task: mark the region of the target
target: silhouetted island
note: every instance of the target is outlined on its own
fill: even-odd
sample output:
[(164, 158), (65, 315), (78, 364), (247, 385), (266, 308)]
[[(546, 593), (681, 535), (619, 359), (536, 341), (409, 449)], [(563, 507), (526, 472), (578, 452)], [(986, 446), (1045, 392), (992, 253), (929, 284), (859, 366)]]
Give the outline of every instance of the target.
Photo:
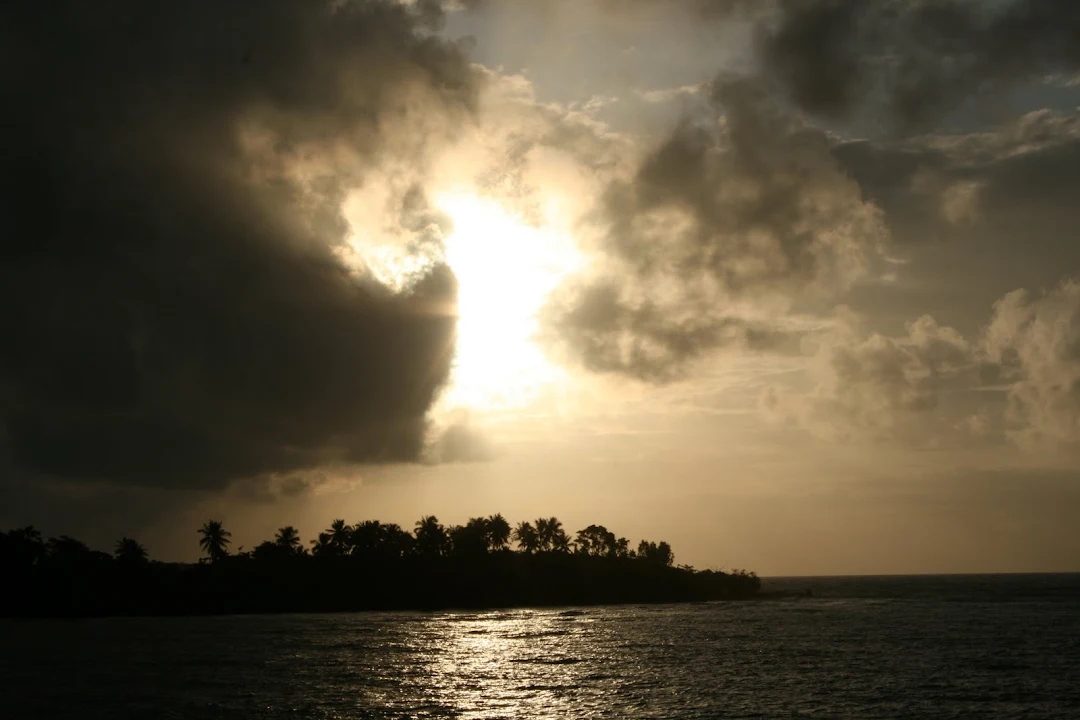
[(761, 585), (754, 572), (721, 572), (674, 565), (672, 549), (666, 542), (641, 541), (636, 550), (602, 526), (591, 525), (570, 538), (555, 517), (511, 525), (499, 514), (446, 528), (433, 515), (420, 519), (411, 533), (396, 525), (367, 520), (351, 526), (337, 519), (306, 548), (292, 525), (281, 528), (275, 537), (248, 551), (228, 552), (231, 535), (218, 520), (207, 521), (197, 532), (205, 557), (197, 563), (164, 563), (150, 560), (146, 549), (133, 538), (120, 538), (112, 554), (92, 550), (71, 536), (51, 537), (46, 542), (32, 526), (0, 534), (0, 566), (7, 591), (0, 594), (0, 615), (22, 617), (128, 615), (187, 615), (241, 613), (321, 612), (676, 602), (755, 598)]

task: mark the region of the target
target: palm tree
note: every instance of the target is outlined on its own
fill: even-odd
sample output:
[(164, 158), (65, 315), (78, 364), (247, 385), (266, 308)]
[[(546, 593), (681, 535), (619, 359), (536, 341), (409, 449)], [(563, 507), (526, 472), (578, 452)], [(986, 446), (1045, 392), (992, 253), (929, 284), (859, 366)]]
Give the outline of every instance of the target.
[(553, 537), (553, 530), (547, 518), (539, 518), (535, 521), (536, 533), (537, 531), (539, 549), (543, 551), (551, 550)]
[(351, 554), (363, 557), (374, 557), (380, 550), (383, 544), (384, 534), (383, 525), (374, 519), (360, 522), (353, 526), (350, 533), (349, 544)]
[(512, 537), (518, 544), (522, 551), (528, 554), (532, 554), (540, 548), (539, 537), (535, 528), (532, 524), (527, 521), (520, 522), (512, 533)]
[(383, 556), (395, 559), (404, 557), (414, 552), (416, 545), (416, 541), (413, 535), (396, 524), (390, 523), (381, 525), (380, 551)]
[(221, 522), (216, 520), (209, 520), (198, 531), (201, 536), (199, 544), (212, 562), (217, 562), (228, 556), (226, 547), (230, 542), (231, 533), (225, 530)]
[(486, 523), (486, 537), (489, 550), (494, 551), (502, 550), (506, 549), (512, 533), (511, 527), (507, 520), (500, 514), (495, 514), (487, 518)]
[(455, 526), (449, 529), (448, 533), (450, 540), (451, 552), (455, 555), (473, 557), (485, 555), (488, 551), (489, 546), (488, 533), (488, 522), (486, 518), (470, 518), (465, 526)]
[(350, 548), (352, 540), (353, 527), (345, 523), (344, 519), (336, 519), (332, 522), (328, 531), (330, 538), (330, 542), (337, 547), (340, 554), (346, 554)]
[(569, 551), (570, 541), (564, 530), (560, 521), (554, 517), (549, 518), (540, 518), (536, 520), (536, 530), (538, 537), (539, 549), (546, 551), (554, 551), (565, 552)]
[(135, 540), (127, 537), (122, 537), (116, 544), (114, 550), (115, 557), (118, 562), (130, 565), (137, 565), (146, 563), (148, 560), (148, 553), (144, 546)]
[(418, 551), (422, 555), (431, 557), (445, 554), (449, 539), (445, 528), (440, 524), (435, 516), (426, 516), (416, 523), (415, 530)]
[(283, 549), (287, 550), (291, 553), (300, 554), (303, 550), (301, 542), (297, 529), (291, 525), (280, 528), (274, 539), (274, 543)]
[(571, 540), (567, 534), (561, 526), (561, 523), (558, 523), (553, 532), (551, 545), (554, 552), (567, 553), (571, 552)]
[(333, 543), (331, 534), (324, 532), (320, 532), (316, 540), (311, 540), (312, 548), (312, 554), (318, 557), (335, 556), (339, 554), (337, 546)]

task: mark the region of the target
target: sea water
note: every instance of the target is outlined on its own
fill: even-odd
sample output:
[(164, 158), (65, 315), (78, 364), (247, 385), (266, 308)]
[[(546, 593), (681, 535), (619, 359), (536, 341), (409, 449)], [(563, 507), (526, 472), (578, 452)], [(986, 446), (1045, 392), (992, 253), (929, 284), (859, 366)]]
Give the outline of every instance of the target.
[(748, 602), (459, 612), (22, 621), (0, 621), (0, 718), (605, 718), (1080, 718), (1080, 576), (1076, 575), (767, 579), (766, 589), (790, 591), (787, 599)]

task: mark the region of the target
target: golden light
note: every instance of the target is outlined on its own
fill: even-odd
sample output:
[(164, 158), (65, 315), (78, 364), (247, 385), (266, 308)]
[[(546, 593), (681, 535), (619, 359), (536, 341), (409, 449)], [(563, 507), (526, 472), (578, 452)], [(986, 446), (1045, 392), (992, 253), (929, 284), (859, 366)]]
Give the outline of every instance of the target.
[(568, 233), (557, 229), (558, 206), (550, 202), (538, 227), (494, 200), (467, 193), (448, 193), (435, 197), (435, 205), (453, 220), (453, 231), (445, 240), (445, 258), (459, 280), (458, 333), (452, 383), (442, 401), (447, 408), (462, 407), (486, 411), (521, 407), (563, 380), (563, 371), (549, 363), (535, 341), (538, 312), (561, 279), (580, 265), (581, 257)]
[(348, 246), (339, 252), (344, 263), (374, 274), (383, 284), (402, 291), (437, 262), (447, 262), (458, 279), (457, 333), (451, 381), (435, 409), (436, 415), (462, 410), (492, 413), (523, 408), (549, 391), (564, 386), (566, 371), (549, 363), (536, 341), (538, 315), (553, 290), (570, 273), (580, 268), (584, 260), (568, 230), (569, 219), (554, 198), (528, 218), (491, 198), (461, 188), (431, 194), (433, 206), (452, 221), (452, 229), (432, 226), (425, 230), (435, 243), (419, 253), (411, 242), (412, 236), (383, 222), (386, 206), (393, 206), (391, 187), (374, 184), (352, 194), (342, 209), (353, 230)]

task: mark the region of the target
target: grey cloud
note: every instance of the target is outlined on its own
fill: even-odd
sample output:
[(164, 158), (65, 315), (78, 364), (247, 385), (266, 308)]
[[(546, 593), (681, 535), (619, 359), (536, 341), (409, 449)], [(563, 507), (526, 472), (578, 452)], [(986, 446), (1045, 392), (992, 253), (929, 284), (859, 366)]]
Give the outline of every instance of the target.
[(428, 2), (422, 19), (399, 3), (370, 0), (350, 2), (149, 3), (126, 0), (109, 4), (12, 2), (0, 9), (6, 74), (0, 91), (6, 119), (0, 150), (6, 161), (0, 188), (4, 261), (0, 269), (0, 411), (10, 462), (27, 475), (104, 479), (145, 485), (219, 487), (231, 478), (299, 470), (330, 462), (416, 460), (422, 452), (427, 410), (448, 374), (454, 334), (455, 279), (441, 266), (400, 295), (344, 268), (334, 252), (347, 232), (339, 211), (344, 194), (389, 153), (417, 158), (471, 112), (478, 80), (459, 50), (420, 31), (435, 18)]
[(765, 73), (778, 82), (800, 107), (825, 116), (844, 117), (879, 106), (899, 130), (917, 127), (970, 100), (999, 95), (1017, 82), (1057, 73), (1072, 74), (1080, 65), (1080, 6), (1070, 0), (1004, 0), (1000, 2), (889, 0), (868, 3), (861, 0), (777, 0), (764, 9), (759, 31), (758, 50)]
[(610, 184), (597, 217), (605, 237), (598, 250), (609, 265), (602, 274), (574, 278), (558, 292), (544, 319), (564, 351), (581, 358), (589, 367), (652, 379), (666, 379), (703, 352), (732, 343), (771, 344), (784, 333), (771, 329), (770, 313), (759, 309), (785, 305), (799, 295), (834, 294), (864, 275), (887, 238), (877, 209), (862, 199), (859, 187), (846, 176), (831, 154), (829, 136), (786, 113), (751, 80), (719, 79), (713, 88), (712, 104), (703, 119), (687, 120), (641, 163), (631, 178)]

